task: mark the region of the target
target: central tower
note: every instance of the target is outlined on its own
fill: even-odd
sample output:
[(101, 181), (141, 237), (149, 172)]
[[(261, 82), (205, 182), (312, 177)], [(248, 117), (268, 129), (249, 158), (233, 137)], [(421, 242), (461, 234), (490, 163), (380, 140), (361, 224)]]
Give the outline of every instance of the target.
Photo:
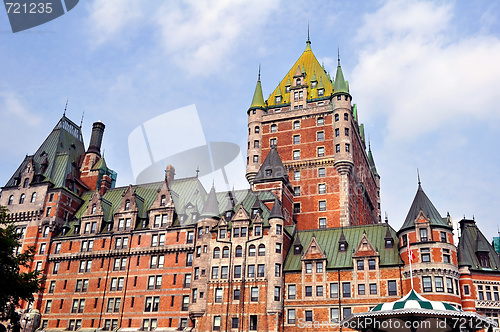
[(251, 105), (248, 111), (248, 148), (246, 177), (255, 190), (254, 179), (271, 148), (276, 148), (293, 190), (293, 219), (297, 224), (299, 229), (314, 229), (377, 223), (380, 219), (379, 188), (379, 176), (376, 170), (371, 149), (367, 153), (363, 125), (358, 123), (357, 107), (352, 102), (348, 83), (344, 78), (339, 58), (334, 82), (325, 68), (318, 61), (311, 48), (311, 42), (307, 40), (305, 50), (266, 100), (263, 97), (259, 71), (259, 76)]

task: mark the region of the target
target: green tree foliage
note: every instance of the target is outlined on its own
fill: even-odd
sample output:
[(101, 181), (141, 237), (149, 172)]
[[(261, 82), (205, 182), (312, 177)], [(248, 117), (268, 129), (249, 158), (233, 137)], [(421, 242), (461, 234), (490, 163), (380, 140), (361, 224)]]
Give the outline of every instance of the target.
[(17, 255), (14, 254), (15, 250), (21, 243), (20, 241), (22, 234), (16, 232), (16, 228), (13, 222), (7, 219), (7, 210), (4, 206), (0, 206), (0, 314), (1, 318), (11, 318), (13, 314), (13, 309), (18, 305), (21, 300), (29, 301), (33, 301), (34, 297), (33, 294), (41, 291), (43, 279), (40, 272), (36, 271), (28, 272), (22, 272), (23, 268), (28, 268), (33, 259), (35, 252), (35, 248), (33, 245), (23, 252)]

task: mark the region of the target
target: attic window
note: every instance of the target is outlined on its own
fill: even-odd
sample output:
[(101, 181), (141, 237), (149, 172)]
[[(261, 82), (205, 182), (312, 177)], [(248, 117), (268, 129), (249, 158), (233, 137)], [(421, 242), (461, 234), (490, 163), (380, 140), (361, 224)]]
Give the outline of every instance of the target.
[(162, 195), (161, 198), (160, 206), (165, 206), (166, 202), (166, 196), (164, 195)]
[(125, 205), (125, 211), (128, 211), (130, 208), (130, 200), (126, 200)]
[(302, 248), (301, 247), (300, 245), (295, 245), (294, 248), (294, 255), (300, 255), (301, 253)]
[(268, 169), (265, 171), (266, 175), (267, 176), (271, 176), (272, 174), (272, 170), (270, 169)]
[(317, 83), (318, 82), (314, 81), (312, 82), (311, 83), (311, 88), (316, 88), (317, 84)]
[(252, 211), (252, 218), (253, 218), (258, 214), (259, 210), (258, 208), (254, 209)]
[(281, 96), (276, 96), (275, 98), (275, 102), (276, 104), (281, 103)]
[(95, 214), (96, 212), (96, 204), (94, 204), (92, 205), (91, 214)]
[(23, 188), (27, 188), (28, 187), (29, 179), (30, 178), (26, 178), (24, 181), (23, 186)]
[(390, 239), (388, 238), (386, 239), (385, 240), (385, 248), (392, 248), (393, 246), (393, 240), (391, 237)]
[(324, 89), (318, 89), (317, 93), (318, 95), (318, 97), (324, 96)]
[(490, 268), (490, 261), (489, 256), (487, 252), (478, 252), (477, 255), (477, 257), (479, 261), (481, 267), (486, 268)]
[(290, 86), (286, 86), (285, 91), (287, 93), (291, 92), (290, 91)]
[(296, 85), (301, 85), (301, 80), (302, 79), (298, 78), (296, 80)]
[(339, 251), (344, 252), (347, 250), (347, 243), (345, 242), (340, 242), (339, 245)]

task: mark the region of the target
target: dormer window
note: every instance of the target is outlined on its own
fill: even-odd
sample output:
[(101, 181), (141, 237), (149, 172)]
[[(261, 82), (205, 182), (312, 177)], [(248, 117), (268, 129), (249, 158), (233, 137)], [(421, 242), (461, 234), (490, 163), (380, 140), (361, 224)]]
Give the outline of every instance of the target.
[(318, 82), (314, 81), (312, 82), (311, 83), (311, 88), (316, 88), (317, 87), (317, 83)]
[(297, 78), (296, 81), (296, 85), (301, 85), (301, 78)]
[(392, 248), (393, 246), (393, 239), (391, 238), (386, 238), (385, 241), (385, 248)]
[(227, 211), (225, 214), (225, 218), (228, 219), (230, 219), (232, 216), (232, 212), (231, 211)]
[(91, 210), (91, 214), (95, 214), (96, 212), (96, 204), (93, 204)]
[(290, 92), (290, 86), (286, 86), (285, 88), (285, 92), (288, 93)]
[(317, 93), (318, 95), (318, 97), (324, 96), (324, 89), (318, 89)]
[(419, 229), (420, 235), (420, 240), (421, 242), (425, 242), (428, 241), (427, 233), (427, 229), (425, 228), (421, 228)]
[(126, 200), (125, 205), (125, 211), (128, 211), (130, 208), (130, 200)]
[(271, 169), (267, 169), (265, 172), (266, 176), (271, 176), (272, 174), (272, 170)]
[(253, 218), (259, 213), (259, 209), (257, 207), (256, 209), (252, 209), (252, 218)]
[(347, 249), (347, 244), (345, 243), (339, 243), (339, 251), (345, 252)]
[(281, 103), (281, 96), (276, 96), (275, 98), (275, 102), (276, 104)]
[(160, 206), (165, 206), (166, 202), (166, 196), (164, 195), (161, 196)]
[(480, 267), (485, 268), (490, 268), (490, 261), (489, 256), (487, 252), (477, 252), (477, 257), (479, 261)]
[(30, 178), (26, 178), (24, 181), (23, 186), (23, 188), (27, 188), (28, 187), (29, 179)]

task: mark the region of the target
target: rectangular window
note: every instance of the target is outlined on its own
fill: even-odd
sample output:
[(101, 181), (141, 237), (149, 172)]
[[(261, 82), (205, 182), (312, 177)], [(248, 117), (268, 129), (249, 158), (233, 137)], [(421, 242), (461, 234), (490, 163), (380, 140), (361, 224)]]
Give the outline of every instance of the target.
[(259, 292), (258, 287), (251, 287), (251, 301), (253, 302), (257, 302), (259, 298)]
[(233, 299), (235, 300), (239, 300), (240, 298), (240, 289), (235, 289), (233, 293)]
[(237, 317), (232, 317), (231, 327), (234, 329), (237, 329), (239, 326), (239, 318)]
[(336, 144), (335, 147), (335, 149), (336, 153), (340, 153), (340, 144)]
[(270, 141), (270, 146), (272, 147), (277, 145), (277, 139), (275, 138), (271, 138)]
[(426, 242), (428, 240), (427, 235), (427, 230), (426, 228), (422, 228), (419, 230), (420, 234), (420, 241), (422, 242)]
[(47, 300), (45, 308), (45, 312), (46, 314), (50, 313), (52, 304), (52, 300)]
[(276, 277), (280, 277), (281, 275), (281, 264), (275, 264), (275, 275)]
[(432, 292), (432, 281), (430, 276), (424, 276), (423, 278), (422, 276), (423, 292)]
[(317, 150), (317, 156), (320, 157), (324, 156), (325, 154), (325, 148), (323, 147), (318, 147)]
[(293, 138), (293, 144), (300, 144), (300, 135), (294, 135)]
[(249, 326), (250, 324), (249, 330), (252, 331), (257, 331), (257, 325), (258, 320), (257, 319), (257, 315), (250, 315), (250, 319)]
[(345, 152), (350, 152), (350, 144), (346, 143), (345, 146)]
[(275, 286), (274, 293), (274, 301), (280, 301), (281, 295), (281, 288), (277, 286)]
[(342, 286), (343, 296), (344, 298), (349, 297), (351, 297), (351, 286), (349, 282), (344, 282), (343, 284), (342, 282)]
[(338, 323), (339, 321), (339, 313), (338, 308), (331, 308), (330, 311), (330, 322), (333, 323)]
[(316, 286), (316, 296), (320, 297), (319, 296), (323, 297), (321, 296), (323, 296), (323, 286)]
[(446, 263), (450, 263), (450, 255), (448, 254), (443, 254), (443, 262)]
[(391, 296), (397, 295), (397, 285), (396, 281), (392, 280), (388, 281), (388, 295)]
[(346, 307), (344, 308), (343, 309), (343, 319), (345, 319), (351, 315), (351, 309), (350, 307)]
[(441, 277), (436, 276), (434, 279), (435, 283), (435, 291), (438, 292), (444, 292), (443, 278)]
[(376, 295), (377, 293), (377, 284), (373, 283), (369, 285), (370, 289), (370, 294), (372, 295)]
[(254, 148), (259, 148), (259, 140), (254, 140)]
[(324, 132), (322, 131), (318, 132), (317, 133), (317, 141), (324, 141)]
[(293, 160), (297, 160), (300, 159), (300, 150), (294, 150), (293, 153)]
[(319, 273), (323, 273), (323, 262), (317, 262), (316, 265), (316, 272)]
[(421, 261), (424, 262), (430, 262), (430, 249), (428, 248), (421, 248)]
[(295, 186), (294, 189), (294, 196), (300, 196), (300, 186)]
[(312, 273), (312, 263), (305, 263), (306, 273)]
[(464, 285), (464, 295), (469, 295), (470, 293), (469, 285)]
[(365, 285), (363, 284), (358, 284), (358, 295), (365, 295)]
[(281, 253), (282, 251), (282, 244), (280, 243), (276, 243), (276, 253)]
[[(453, 280), (451, 278), (447, 277), (446, 278), (447, 291), (448, 293), (452, 293), (454, 292), (453, 287)], [(486, 288), (488, 292), (487, 293), (487, 299), (490, 300), (491, 300), (491, 293), (489, 292), (490, 288), (490, 286), (487, 286)]]
[(212, 279), (218, 279), (219, 271), (219, 267), (212, 267)]
[(288, 299), (295, 299), (296, 297), (296, 285), (289, 285), (288, 288)]
[(376, 263), (375, 259), (370, 259), (368, 260), (369, 264), (369, 270), (375, 270), (376, 268)]
[(330, 298), (338, 298), (338, 284), (336, 283), (330, 283)]
[(447, 241), (447, 239), (446, 232), (440, 232), (440, 236), (441, 242), (446, 243)]
[(234, 228), (233, 233), (233, 237), (235, 238), (239, 237), (240, 231), (240, 229), (238, 228)]
[[(56, 283), (55, 281), (51, 281), (49, 288), (48, 293), (54, 293), (55, 287), (55, 283)], [(81, 283), (81, 280), (77, 280), (80, 281)]]
[(300, 171), (294, 171), (294, 180), (300, 180), (301, 176), (300, 175)]
[(255, 277), (255, 265), (248, 265), (247, 274), (248, 277), (253, 278)]
[(305, 286), (305, 296), (307, 297), (311, 297), (312, 295), (312, 286)]
[(234, 277), (237, 278), (241, 278), (241, 265), (236, 265), (234, 268)]
[(296, 320), (296, 310), (294, 309), (288, 309), (287, 320), (288, 324), (295, 324)]
[(326, 211), (326, 201), (319, 201), (318, 204), (319, 207), (319, 211)]
[(357, 260), (357, 270), (364, 270), (364, 260)]
[(228, 266), (222, 266), (221, 269), (221, 279), (227, 279), (228, 277)]
[(326, 226), (326, 218), (319, 218), (319, 228), (322, 229), (326, 228), (327, 224)]
[(312, 322), (313, 320), (313, 312), (310, 310), (306, 310), (305, 313), (305, 321), (308, 322)]
[(221, 317), (219, 316), (214, 316), (213, 326), (213, 330), (219, 331), (220, 330), (221, 322)]
[(264, 277), (265, 275), (265, 265), (263, 264), (259, 264), (257, 268), (257, 277)]
[(294, 209), (293, 212), (296, 213), (300, 213), (300, 205), (301, 207), (300, 203), (294, 203), (293, 208)]

